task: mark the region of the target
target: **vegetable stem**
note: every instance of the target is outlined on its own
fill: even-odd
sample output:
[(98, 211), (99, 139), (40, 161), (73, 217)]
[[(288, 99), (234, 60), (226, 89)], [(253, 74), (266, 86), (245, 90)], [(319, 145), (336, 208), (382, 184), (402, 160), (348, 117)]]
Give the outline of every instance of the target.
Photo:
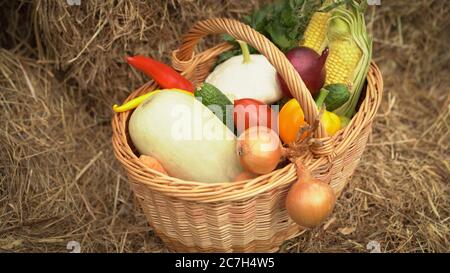
[(324, 103), (325, 100), (329, 93), (329, 90), (328, 90), (324, 88), (323, 87), (320, 91), (319, 95), (316, 100), (316, 104), (318, 108), (321, 108)]
[(238, 42), (241, 48), (243, 57), (243, 62), (244, 64), (249, 63), (251, 62), (250, 53), (247, 43), (246, 43), (243, 41), (238, 40)]

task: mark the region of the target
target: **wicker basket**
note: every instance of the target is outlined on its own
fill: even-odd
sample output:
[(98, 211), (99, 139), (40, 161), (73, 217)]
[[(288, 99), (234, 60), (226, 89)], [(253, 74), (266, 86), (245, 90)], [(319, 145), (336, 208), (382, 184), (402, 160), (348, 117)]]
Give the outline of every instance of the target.
[[(126, 169), (132, 188), (152, 228), (170, 250), (185, 252), (273, 252), (278, 250), (282, 242), (299, 234), (303, 230), (288, 217), (284, 203), (287, 191), (296, 178), (295, 164), (290, 164), (269, 174), (247, 181), (213, 184), (185, 181), (160, 174), (143, 165), (134, 152), (127, 131), (127, 125), (131, 112), (114, 114), (112, 125), (113, 129), (113, 144), (116, 157)], [(200, 83), (205, 79), (219, 54), (232, 48), (229, 44), (222, 43), (201, 53), (195, 53), (194, 48), (205, 35), (227, 33), (239, 40), (245, 41), (264, 54), (284, 79), (294, 96), (300, 103), (305, 113), (305, 120), (311, 124), (318, 114), (314, 101), (298, 74), (283, 54), (265, 37), (248, 26), (237, 21), (218, 18), (199, 22), (183, 37), (180, 49), (173, 52), (173, 65), (195, 83)], [(318, 178), (330, 183), (335, 193), (339, 195), (353, 173), (365, 148), (368, 137), (371, 131), (372, 121), (379, 106), (383, 87), (382, 77), (376, 65), (372, 62), (367, 78), (368, 84), (364, 99), (357, 113), (346, 128), (332, 137), (327, 137), (323, 127), (319, 126), (314, 135), (317, 140), (298, 159)], [(158, 86), (150, 82), (128, 96), (127, 101), (152, 90)]]

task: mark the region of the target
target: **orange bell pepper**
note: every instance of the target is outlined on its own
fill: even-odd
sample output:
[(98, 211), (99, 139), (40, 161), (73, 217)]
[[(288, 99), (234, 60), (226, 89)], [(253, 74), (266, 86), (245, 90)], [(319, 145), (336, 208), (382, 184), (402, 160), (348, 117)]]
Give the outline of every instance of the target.
[[(304, 114), (300, 105), (297, 100), (293, 98), (284, 105), (279, 113), (279, 133), (280, 137), (284, 143), (289, 144), (293, 143), (295, 141), (299, 138), (298, 134), (301, 128), (308, 125), (304, 119)], [(303, 139), (307, 136), (307, 132), (304, 132), (300, 138)]]

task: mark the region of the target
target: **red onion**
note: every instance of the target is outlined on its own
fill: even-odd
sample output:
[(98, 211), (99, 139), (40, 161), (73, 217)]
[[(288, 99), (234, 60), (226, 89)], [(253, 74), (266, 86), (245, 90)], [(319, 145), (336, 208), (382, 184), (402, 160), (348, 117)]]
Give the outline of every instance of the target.
[[(291, 62), (294, 67), (299, 74), (308, 89), (313, 96), (317, 95), (320, 90), (324, 85), (326, 73), (325, 68), (325, 62), (329, 51), (327, 47), (322, 53), (322, 55), (317, 54), (314, 50), (306, 47), (296, 47), (287, 52), (286, 55), (287, 59)], [(278, 80), (284, 94), (289, 97), (293, 97), (282, 77), (278, 73)]]

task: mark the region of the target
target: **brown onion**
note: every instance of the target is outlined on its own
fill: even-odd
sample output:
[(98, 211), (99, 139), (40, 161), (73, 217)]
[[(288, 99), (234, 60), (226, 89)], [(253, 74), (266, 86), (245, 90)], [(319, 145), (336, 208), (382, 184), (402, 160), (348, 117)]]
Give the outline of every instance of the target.
[(282, 153), (281, 143), (277, 134), (272, 130), (263, 126), (255, 126), (246, 130), (239, 136), (237, 146), (237, 151), (242, 166), (248, 171), (257, 174), (265, 174), (274, 170), (277, 166), (280, 160)]
[(297, 174), (299, 178), (292, 186), (287, 194), (286, 203), (287, 212), (294, 222), (303, 227), (312, 228), (317, 226), (325, 220), (331, 213), (334, 207), (336, 199), (335, 195), (331, 187), (327, 184), (318, 179), (313, 178), (307, 169), (301, 164), (297, 163)]

